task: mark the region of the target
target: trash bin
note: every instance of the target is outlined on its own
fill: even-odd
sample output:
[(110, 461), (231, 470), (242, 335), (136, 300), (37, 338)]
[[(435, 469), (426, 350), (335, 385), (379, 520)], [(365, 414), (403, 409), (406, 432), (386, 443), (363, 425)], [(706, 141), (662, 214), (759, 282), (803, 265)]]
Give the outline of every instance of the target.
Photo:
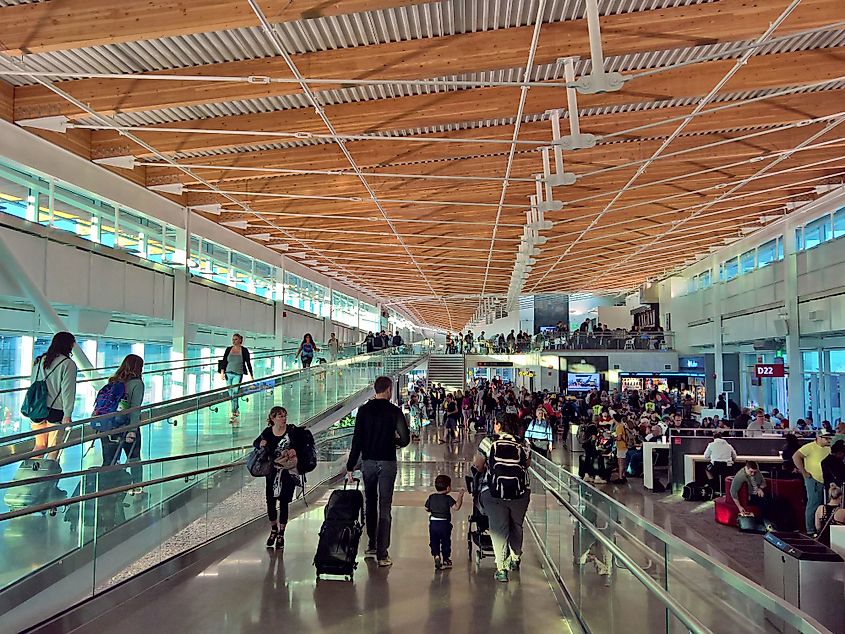
[[(845, 610), (843, 580), (843, 560), (841, 556), (817, 541), (800, 532), (773, 532), (767, 534), (764, 541), (764, 574), (765, 586), (769, 591), (802, 610), (836, 634), (845, 634)], [(774, 615), (767, 613), (767, 618), (776, 629), (784, 634), (792, 634), (798, 631)]]

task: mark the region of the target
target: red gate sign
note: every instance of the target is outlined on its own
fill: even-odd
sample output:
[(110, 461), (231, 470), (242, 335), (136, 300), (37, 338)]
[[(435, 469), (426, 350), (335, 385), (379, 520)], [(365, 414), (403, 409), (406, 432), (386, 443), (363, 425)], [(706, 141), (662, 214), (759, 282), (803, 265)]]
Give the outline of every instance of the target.
[(781, 378), (785, 377), (785, 366), (782, 364), (755, 364), (755, 376), (759, 378)]

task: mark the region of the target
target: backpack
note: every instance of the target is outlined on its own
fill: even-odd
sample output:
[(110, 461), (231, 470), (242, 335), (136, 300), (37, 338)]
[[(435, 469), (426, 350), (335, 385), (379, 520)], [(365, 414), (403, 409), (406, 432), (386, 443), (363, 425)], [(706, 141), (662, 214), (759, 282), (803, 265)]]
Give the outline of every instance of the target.
[(637, 433), (632, 429), (626, 426), (624, 429), (624, 440), (626, 444), (627, 448), (632, 449), (635, 447), (637, 438)]
[(588, 428), (587, 424), (582, 423), (578, 426), (578, 430), (576, 436), (578, 442), (583, 446), (587, 442), (589, 438), (587, 434)]
[(21, 414), (34, 422), (41, 422), (47, 419), (49, 414), (49, 410), (58, 398), (58, 393), (51, 403), (48, 404), (48, 392), (47, 379), (64, 361), (63, 359), (60, 363), (56, 364), (50, 372), (46, 374), (43, 379), (38, 380), (38, 374), (44, 372), (43, 361), (40, 363), (39, 368), (36, 372), (36, 378), (32, 383), (27, 390), (20, 410)]
[[(125, 407), (126, 385), (123, 381), (108, 382), (104, 387), (99, 390), (96, 396), (93, 412), (93, 416), (103, 416), (107, 414), (112, 414)], [(91, 421), (92, 428), (97, 432), (108, 431), (121, 427), (129, 423), (129, 415), (117, 415)]]
[(300, 437), (298, 443), (299, 447), (297, 455), (297, 469), (298, 473), (303, 474), (309, 473), (315, 469), (317, 465), (317, 458), (315, 444), (312, 432), (304, 428), (298, 428)]
[(513, 500), (522, 498), (528, 489), (528, 452), (526, 448), (519, 440), (494, 436), (487, 459), (488, 465), (488, 485), (492, 497), (505, 500)]

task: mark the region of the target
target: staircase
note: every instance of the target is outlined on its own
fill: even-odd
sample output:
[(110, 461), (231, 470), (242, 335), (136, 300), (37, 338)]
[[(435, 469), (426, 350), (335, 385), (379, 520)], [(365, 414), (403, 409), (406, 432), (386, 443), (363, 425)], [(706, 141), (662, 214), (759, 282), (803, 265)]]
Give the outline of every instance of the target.
[(440, 355), (432, 354), (428, 360), (428, 373), (427, 378), (429, 386), (436, 383), (442, 385), (449, 391), (465, 389), (466, 378), (464, 363), (464, 356), (459, 354), (449, 355)]

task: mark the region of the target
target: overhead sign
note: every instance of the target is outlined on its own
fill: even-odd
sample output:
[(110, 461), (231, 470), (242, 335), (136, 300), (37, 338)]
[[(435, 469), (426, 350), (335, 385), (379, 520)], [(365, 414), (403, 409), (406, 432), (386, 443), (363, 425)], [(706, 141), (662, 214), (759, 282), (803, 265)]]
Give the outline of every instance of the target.
[(755, 376), (759, 378), (781, 378), (785, 377), (785, 366), (782, 364), (755, 364)]
[(513, 362), (509, 361), (480, 361), (476, 363), (476, 367), (513, 367)]

